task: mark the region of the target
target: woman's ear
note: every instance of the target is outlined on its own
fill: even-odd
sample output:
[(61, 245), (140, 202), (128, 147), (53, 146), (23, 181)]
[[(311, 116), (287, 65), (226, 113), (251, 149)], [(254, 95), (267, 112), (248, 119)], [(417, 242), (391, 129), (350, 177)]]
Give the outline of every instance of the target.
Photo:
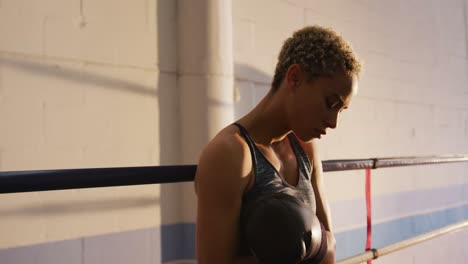
[(297, 88), (301, 83), (303, 79), (303, 75), (302, 70), (299, 64), (293, 64), (291, 65), (290, 65), (286, 73), (285, 80), (286, 85), (288, 89), (296, 90)]

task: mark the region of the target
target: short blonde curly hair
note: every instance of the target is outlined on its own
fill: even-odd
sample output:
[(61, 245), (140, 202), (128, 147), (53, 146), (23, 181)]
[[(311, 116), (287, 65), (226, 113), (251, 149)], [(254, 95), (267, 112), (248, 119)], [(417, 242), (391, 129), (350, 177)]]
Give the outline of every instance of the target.
[(278, 61), (276, 67), (272, 85), (272, 90), (277, 90), (281, 83), (290, 65), (295, 64), (299, 64), (309, 75), (308, 77), (312, 79), (321, 76), (330, 76), (338, 72), (343, 72), (349, 76), (359, 75), (361, 68), (361, 64), (347, 42), (332, 29), (318, 26), (308, 26), (297, 31), (289, 38), (285, 41), (278, 57)]

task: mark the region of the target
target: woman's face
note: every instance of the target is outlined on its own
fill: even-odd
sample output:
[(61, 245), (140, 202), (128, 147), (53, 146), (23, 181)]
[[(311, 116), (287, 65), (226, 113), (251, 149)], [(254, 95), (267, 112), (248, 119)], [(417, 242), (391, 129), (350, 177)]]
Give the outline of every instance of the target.
[(337, 74), (332, 77), (321, 77), (310, 80), (302, 77), (302, 81), (298, 82), (294, 85), (294, 75), (290, 76), (293, 84), (287, 87), (289, 92), (288, 119), (290, 123), (290, 127), (297, 137), (306, 142), (325, 135), (328, 128), (336, 129), (340, 113), (348, 107), (353, 97), (357, 92), (358, 86), (356, 77), (350, 77), (344, 74)]

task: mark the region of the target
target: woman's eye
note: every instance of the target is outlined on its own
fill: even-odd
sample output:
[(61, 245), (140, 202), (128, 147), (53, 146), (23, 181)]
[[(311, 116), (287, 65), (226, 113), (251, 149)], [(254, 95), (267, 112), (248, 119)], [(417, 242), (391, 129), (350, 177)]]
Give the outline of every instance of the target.
[(327, 99), (327, 106), (330, 110), (331, 109), (337, 106), (339, 102), (340, 101), (329, 99)]

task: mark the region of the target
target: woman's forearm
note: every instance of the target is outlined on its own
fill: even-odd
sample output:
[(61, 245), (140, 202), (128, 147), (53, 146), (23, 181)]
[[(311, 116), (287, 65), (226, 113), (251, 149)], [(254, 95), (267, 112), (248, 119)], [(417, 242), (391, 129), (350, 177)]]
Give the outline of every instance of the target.
[[(320, 194), (316, 200), (316, 207), (317, 205), (316, 212), (317, 216), (323, 225), (326, 230), (331, 232), (332, 230), (331, 217), (330, 212), (329, 205), (327, 200), (323, 194)], [(317, 192), (320, 193), (320, 191)]]

